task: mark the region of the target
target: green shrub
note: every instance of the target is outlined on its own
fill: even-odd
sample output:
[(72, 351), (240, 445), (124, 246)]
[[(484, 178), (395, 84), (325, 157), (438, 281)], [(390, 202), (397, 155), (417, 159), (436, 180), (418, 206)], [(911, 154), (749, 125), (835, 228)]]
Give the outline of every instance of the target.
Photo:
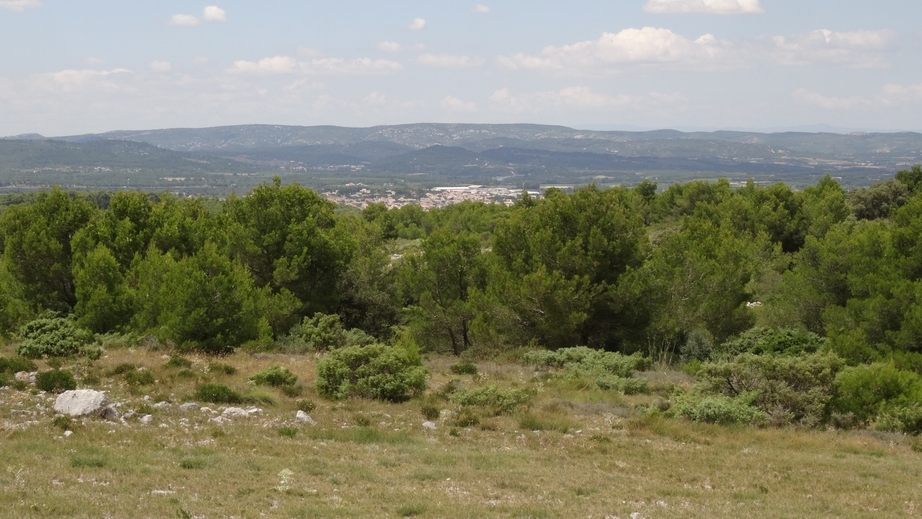
[(58, 369), (51, 370), (37, 373), (35, 381), (37, 388), (42, 391), (56, 393), (60, 393), (69, 390), (76, 389), (76, 382), (72, 373), (68, 371), (63, 371)]
[(4, 358), (0, 357), (0, 373), (5, 373), (14, 374), (18, 372), (31, 372), (37, 370), (35, 363), (28, 359), (23, 357), (16, 357)]
[(237, 373), (237, 369), (233, 366), (227, 364), (221, 363), (210, 363), (208, 366), (208, 370), (209, 372), (227, 375), (232, 375)]
[(310, 400), (298, 400), (296, 403), (296, 409), (302, 411), (306, 413), (310, 413), (316, 408), (316, 404)]
[(877, 418), (875, 424), (875, 428), (879, 430), (895, 431), (913, 435), (919, 435), (922, 431), (922, 407), (917, 401), (909, 404), (893, 406), (882, 412)]
[(243, 401), (241, 395), (224, 385), (214, 384), (203, 384), (196, 387), (195, 399), (201, 401), (219, 404), (237, 404)]
[(293, 398), (300, 397), (303, 393), (303, 389), (304, 389), (302, 385), (288, 385), (280, 387), (280, 389), (283, 394), (288, 397)]
[(22, 341), (17, 348), (17, 355), (28, 358), (59, 357), (74, 355), (78, 354), (82, 347), (92, 342), (94, 338), (91, 332), (78, 328), (71, 319), (47, 316), (36, 319), (22, 326), (19, 333)]
[(785, 328), (776, 330), (760, 327), (756, 327), (726, 341), (718, 347), (714, 353), (717, 357), (727, 360), (744, 353), (750, 353), (758, 355), (776, 355), (795, 356), (819, 352), (824, 346), (827, 340), (814, 333), (805, 330)]
[(898, 369), (891, 363), (876, 363), (869, 365), (862, 365), (843, 369), (837, 376), (835, 382), (835, 396), (830, 405), (831, 411), (841, 414), (851, 414), (863, 424), (874, 418), (885, 409), (909, 405), (922, 399), (922, 378), (916, 373)]
[(366, 346), (354, 346), (332, 351), (328, 357), (319, 360), (317, 364), (317, 388), (319, 393), (337, 399), (352, 397), (367, 398), (397, 402), (404, 401), (424, 391), (426, 374), (419, 353), (410, 346), (389, 346), (377, 344)]
[(600, 389), (606, 391), (617, 391), (624, 394), (630, 395), (648, 392), (647, 381), (645, 380), (631, 377), (629, 378), (607, 375), (595, 379), (595, 385)]
[(689, 397), (682, 395), (672, 408), (677, 414), (696, 422), (702, 422), (726, 425), (734, 424), (757, 425), (766, 425), (770, 419), (766, 413), (748, 403), (744, 397), (734, 398), (722, 395), (713, 395), (694, 397)]
[(114, 368), (107, 372), (107, 376), (113, 376), (124, 375), (132, 372), (137, 370), (137, 365), (130, 363), (122, 363)]
[(294, 385), (298, 377), (286, 368), (277, 365), (268, 368), (260, 372), (249, 377), (249, 379), (258, 385), (277, 387)]
[(193, 363), (189, 360), (181, 356), (175, 355), (170, 357), (169, 361), (164, 364), (164, 367), (167, 368), (188, 369), (192, 367)]
[(421, 405), (421, 412), (426, 420), (437, 420), (440, 416), (440, 411), (438, 407), (429, 404)]
[(608, 374), (624, 377), (630, 377), (634, 371), (641, 371), (649, 369), (652, 365), (651, 361), (643, 357), (638, 353), (628, 356), (619, 353), (597, 350), (582, 346), (583, 347), (564, 348), (553, 351), (532, 351), (525, 354), (523, 360), (527, 364), (548, 368), (565, 369), (589, 373)]
[(844, 362), (833, 354), (813, 354), (796, 357), (769, 355), (762, 356), (745, 353), (728, 362), (703, 364), (699, 373), (704, 391), (731, 397), (746, 396), (754, 407), (765, 413), (773, 425), (797, 424), (812, 427), (824, 422), (826, 418), (827, 405), (833, 397), (836, 377)]
[(155, 384), (155, 379), (153, 375), (149, 370), (142, 369), (132, 371), (125, 374), (124, 378), (127, 384), (131, 386), (143, 386)]
[(73, 428), (74, 422), (71, 416), (63, 415), (58, 415), (53, 419), (52, 424), (53, 426), (62, 430), (68, 430)]
[(282, 350), (292, 353), (303, 353), (309, 351), (326, 351), (340, 348), (346, 345), (345, 333), (338, 314), (330, 314), (316, 313), (311, 317), (305, 317), (301, 323), (292, 328), (287, 338), (283, 341)]
[(471, 409), (462, 409), (458, 414), (453, 421), (453, 424), (458, 427), (472, 427), (478, 425), (480, 422), (480, 417)]
[(297, 435), (298, 429), (294, 427), (282, 427), (277, 430), (279, 436), (293, 438)]
[(509, 414), (521, 408), (528, 408), (535, 393), (525, 389), (513, 389), (503, 390), (493, 385), (476, 388), (458, 390), (451, 395), (451, 400), (455, 403), (462, 406), (472, 406), (489, 407), (497, 414)]
[(453, 365), (449, 368), (451, 373), (461, 375), (478, 375), (478, 369), (476, 365), (469, 361), (464, 361)]

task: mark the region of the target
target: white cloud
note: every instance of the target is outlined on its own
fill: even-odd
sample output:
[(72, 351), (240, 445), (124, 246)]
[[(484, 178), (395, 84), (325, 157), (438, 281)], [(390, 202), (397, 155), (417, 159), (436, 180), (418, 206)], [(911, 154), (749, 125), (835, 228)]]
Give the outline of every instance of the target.
[(643, 7), (647, 12), (656, 13), (696, 13), (719, 14), (760, 14), (764, 12), (759, 4), (759, 0), (649, 0)]
[(860, 108), (872, 109), (899, 106), (922, 101), (922, 83), (910, 85), (885, 84), (877, 94), (869, 97), (853, 96), (841, 97), (829, 96), (801, 88), (791, 93), (791, 97), (800, 104), (828, 110), (835, 110), (839, 111)]
[(227, 20), (226, 12), (222, 9), (216, 6), (212, 5), (204, 8), (203, 13), (203, 18), (205, 21), (222, 22), (228, 21)]
[(658, 64), (707, 65), (716, 65), (720, 57), (726, 54), (730, 47), (729, 42), (718, 40), (708, 33), (693, 41), (664, 28), (645, 27), (641, 29), (629, 28), (616, 33), (604, 33), (599, 40), (586, 41), (560, 47), (548, 46), (537, 56), (521, 53), (511, 56), (502, 56), (496, 59), (499, 65), (511, 69), (529, 69), (555, 71), (582, 71), (593, 74), (618, 70), (619, 66), (630, 64), (654, 65)]
[(148, 65), (152, 71), (159, 72), (169, 72), (172, 68), (170, 63), (167, 61), (153, 61)]
[(227, 22), (226, 12), (222, 9), (214, 5), (205, 7), (201, 19), (193, 15), (183, 14), (176, 14), (171, 17), (171, 23), (175, 25), (192, 26), (196, 26), (200, 25), (204, 22)]
[(201, 21), (196, 17), (192, 15), (176, 14), (171, 17), (171, 23), (175, 25), (190, 26), (197, 26), (201, 24)]
[(490, 13), (490, 8), (486, 6), (481, 4), (476, 4), (471, 10), (472, 12), (477, 13), (486, 14)]
[(382, 41), (377, 44), (377, 49), (381, 51), (388, 52), (398, 52), (403, 48), (399, 43), (390, 41)]
[(230, 71), (245, 73), (260, 73), (279, 74), (290, 73), (294, 71), (297, 65), (297, 61), (290, 57), (286, 56), (277, 56), (264, 58), (256, 62), (241, 60), (234, 62), (233, 67)]
[(843, 64), (854, 67), (869, 67), (886, 65), (886, 61), (881, 54), (891, 48), (896, 40), (896, 34), (889, 30), (871, 31), (837, 32), (823, 29), (786, 37), (778, 36), (771, 38), (770, 49), (770, 59), (781, 65), (806, 65), (816, 63), (824, 63)]
[(515, 113), (542, 113), (566, 110), (596, 110), (611, 111), (646, 110), (667, 107), (674, 109), (676, 105), (684, 104), (687, 99), (681, 94), (666, 94), (655, 92), (639, 95), (620, 94), (615, 96), (600, 94), (585, 86), (573, 86), (554, 91), (547, 91), (517, 95), (513, 95), (508, 88), (496, 90), (489, 99), (496, 108)]
[(471, 112), (476, 110), (476, 104), (472, 102), (465, 102), (453, 96), (446, 96), (440, 103), (443, 108), (455, 112)]
[(367, 58), (348, 60), (341, 58), (322, 58), (300, 63), (301, 70), (306, 73), (340, 75), (385, 74), (396, 72), (402, 70), (403, 66), (399, 63), (387, 60), (374, 60)]
[(103, 63), (104, 61), (101, 59), (94, 57), (89, 57), (84, 61), (88, 64), (93, 65), (98, 65)]
[(484, 59), (480, 57), (469, 57), (465, 55), (456, 55), (442, 54), (436, 55), (427, 53), (418, 57), (416, 61), (421, 65), (434, 66), (448, 68), (463, 68), (480, 66), (484, 64)]
[(41, 0), (0, 0), (0, 8), (8, 9), (17, 12), (21, 12), (28, 8), (37, 8), (42, 6)]
[(376, 91), (363, 98), (362, 103), (366, 105), (374, 106), (378, 106), (383, 105), (387, 102), (386, 96)]
[(412, 31), (416, 31), (426, 28), (426, 21), (422, 18), (416, 18), (406, 27)]

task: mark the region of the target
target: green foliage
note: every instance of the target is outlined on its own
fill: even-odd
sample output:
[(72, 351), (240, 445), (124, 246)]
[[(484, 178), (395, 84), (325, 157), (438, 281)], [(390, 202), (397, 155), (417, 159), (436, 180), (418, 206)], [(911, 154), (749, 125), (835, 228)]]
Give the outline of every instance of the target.
[(745, 353), (730, 361), (703, 365), (699, 374), (706, 392), (733, 398), (738, 397), (767, 415), (772, 425), (798, 424), (811, 427), (821, 424), (826, 420), (827, 406), (834, 395), (836, 375), (843, 366), (843, 360), (832, 354), (812, 354), (796, 357), (767, 355), (761, 356)]
[(35, 380), (36, 386), (39, 390), (54, 393), (59, 393), (70, 390), (76, 389), (77, 385), (73, 375), (70, 371), (65, 371), (58, 369), (54, 369), (37, 373)]
[(698, 395), (694, 397), (686, 395), (678, 398), (673, 408), (675, 413), (696, 422), (714, 423), (724, 425), (737, 424), (763, 426), (769, 423), (769, 416), (763, 411), (754, 406), (743, 398), (736, 398), (717, 394), (719, 395)]
[(168, 361), (164, 365), (165, 368), (178, 369), (188, 369), (192, 367), (192, 361), (178, 355), (172, 355)]
[(317, 361), (317, 391), (323, 395), (337, 399), (356, 397), (401, 402), (421, 393), (425, 388), (426, 373), (417, 352), (409, 351), (404, 347), (377, 344), (366, 346), (354, 346), (332, 351), (327, 357)]
[(315, 313), (312, 317), (305, 317), (301, 323), (292, 328), (286, 341), (283, 345), (283, 350), (290, 352), (325, 351), (341, 348), (346, 345), (346, 339), (343, 328), (340, 322), (340, 316), (336, 314)]
[(871, 220), (888, 217), (894, 211), (906, 203), (910, 197), (909, 189), (907, 185), (895, 179), (891, 179), (871, 185), (867, 188), (857, 190), (852, 193), (849, 201), (855, 218)]
[(860, 423), (867, 423), (882, 414), (892, 413), (896, 410), (908, 408), (922, 400), (922, 377), (916, 373), (897, 369), (892, 363), (875, 363), (868, 365), (862, 365), (843, 369), (835, 378), (835, 396), (830, 405), (833, 412), (854, 416)]
[(731, 359), (742, 353), (751, 353), (757, 355), (778, 355), (794, 356), (815, 353), (821, 350), (825, 345), (825, 339), (814, 333), (800, 329), (771, 329), (760, 327), (755, 327), (721, 344), (715, 353), (719, 357), (726, 359)]
[(155, 380), (154, 375), (148, 370), (143, 369), (139, 370), (134, 370), (124, 374), (124, 379), (129, 386), (145, 386), (154, 384)]
[(607, 391), (616, 391), (628, 395), (648, 392), (647, 381), (642, 379), (613, 376), (602, 376), (595, 379), (594, 383), (599, 389)]
[(283, 437), (294, 438), (297, 434), (299, 430), (295, 427), (282, 427), (277, 430), (279, 436)]
[(525, 389), (501, 389), (494, 385), (488, 385), (483, 387), (458, 390), (451, 395), (451, 401), (462, 406), (475, 406), (491, 408), (495, 414), (510, 414), (520, 409), (526, 409), (530, 406), (535, 392)]
[(421, 408), (421, 412), (426, 420), (437, 420), (440, 416), (440, 412), (439, 408), (433, 405), (429, 404), (424, 404)]
[(537, 350), (526, 353), (523, 360), (526, 364), (547, 368), (574, 370), (587, 373), (609, 374), (625, 378), (630, 377), (634, 371), (641, 371), (649, 369), (652, 365), (650, 361), (639, 354), (634, 354), (627, 356), (618, 353), (592, 349), (587, 347), (574, 347), (549, 351)]
[(107, 376), (117, 376), (126, 374), (137, 370), (137, 365), (130, 363), (121, 363), (114, 368), (107, 372)]
[(298, 400), (296, 403), (296, 409), (300, 410), (306, 413), (309, 413), (316, 409), (316, 405), (313, 401), (309, 400)]
[(12, 357), (6, 358), (0, 357), (0, 373), (14, 374), (20, 372), (31, 372), (36, 370), (36, 364), (30, 359), (22, 357)]
[(298, 381), (298, 376), (292, 373), (286, 368), (277, 365), (268, 368), (260, 372), (249, 377), (249, 379), (258, 385), (277, 387), (288, 386), (294, 385)]
[(83, 346), (93, 341), (93, 334), (77, 327), (72, 320), (60, 317), (53, 317), (49, 315), (33, 320), (22, 327), (19, 332), (22, 341), (17, 347), (17, 355), (28, 358), (57, 357), (76, 355)]
[(449, 369), (451, 373), (461, 375), (478, 375), (478, 370), (477, 365), (469, 361), (464, 361), (459, 363), (452, 365)]
[(208, 364), (208, 372), (226, 375), (232, 375), (237, 373), (237, 368), (228, 364), (222, 363), (217, 363), (213, 362)]
[(224, 385), (214, 384), (204, 384), (197, 386), (194, 397), (196, 400), (219, 404), (240, 404), (243, 400), (241, 395)]

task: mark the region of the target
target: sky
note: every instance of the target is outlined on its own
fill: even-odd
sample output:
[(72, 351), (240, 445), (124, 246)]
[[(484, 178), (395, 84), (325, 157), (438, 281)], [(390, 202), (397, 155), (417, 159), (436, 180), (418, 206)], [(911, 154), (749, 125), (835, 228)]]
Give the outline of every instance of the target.
[(251, 124), (367, 126), (427, 122), (558, 124), (583, 129), (751, 129), (764, 131), (829, 128), (845, 131), (922, 131), (922, 3), (917, 0), (519, 0), (387, 0), (207, 0), (203, 2), (172, 0), (0, 0), (0, 136), (33, 133), (55, 136), (123, 130)]

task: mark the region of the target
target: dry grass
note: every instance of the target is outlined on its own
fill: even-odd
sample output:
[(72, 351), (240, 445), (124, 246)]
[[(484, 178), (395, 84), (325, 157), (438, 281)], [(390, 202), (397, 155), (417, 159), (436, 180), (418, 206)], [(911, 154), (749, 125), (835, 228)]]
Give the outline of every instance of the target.
[[(526, 367), (480, 363), (477, 377), (452, 375), (448, 369), (455, 359), (430, 359), (432, 394), (455, 378), (462, 387), (490, 384), (538, 390), (533, 408), (514, 416), (490, 416), (483, 411), (478, 426), (454, 427), (450, 412), (437, 422), (437, 431), (423, 431), (420, 400), (398, 405), (361, 401), (330, 402), (316, 396), (313, 357), (239, 354), (216, 360), (238, 368), (234, 375), (204, 371), (216, 359), (191, 356), (191, 369), (164, 368), (163, 352), (116, 350), (87, 368), (77, 369), (123, 407), (151, 411), (156, 421), (149, 427), (132, 421), (130, 426), (94, 420), (76, 421), (69, 439), (53, 423), (52, 396), (12, 391), (0, 392), (0, 514), (5, 517), (265, 517), (602, 518), (745, 517), (910, 517), (922, 512), (922, 456), (900, 435), (718, 427), (630, 414), (631, 407), (656, 396), (624, 397), (542, 382)], [(255, 390), (246, 377), (276, 364), (289, 368), (305, 385), (303, 395), (293, 399), (272, 388), (258, 389), (276, 404), (262, 405), (265, 415), (220, 425), (208, 421), (209, 413), (150, 408), (158, 399), (182, 404), (201, 382), (224, 383), (246, 396)], [(151, 369), (157, 382), (150, 386), (130, 386), (120, 377), (105, 374), (125, 362)], [(314, 400), (317, 426), (298, 425), (293, 422), (297, 399)], [(452, 404), (431, 394), (426, 401), (454, 411)]]

